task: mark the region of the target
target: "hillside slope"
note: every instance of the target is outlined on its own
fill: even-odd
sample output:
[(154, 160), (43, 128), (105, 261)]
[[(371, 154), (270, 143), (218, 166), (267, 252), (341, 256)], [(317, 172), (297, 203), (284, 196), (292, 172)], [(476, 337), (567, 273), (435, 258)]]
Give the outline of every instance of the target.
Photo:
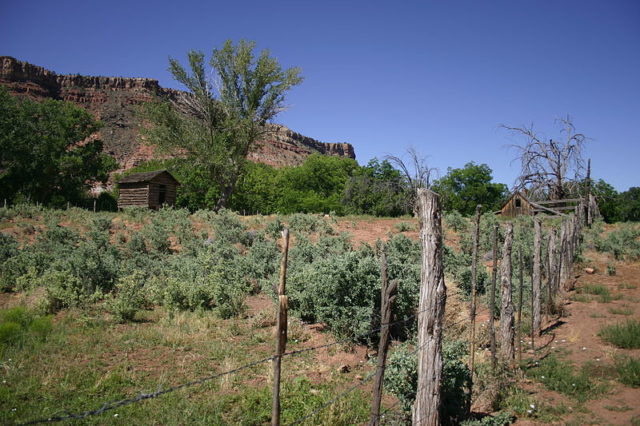
[[(48, 98), (69, 101), (87, 110), (104, 123), (104, 127), (99, 134), (105, 145), (105, 151), (114, 157), (120, 165), (122, 171), (132, 168), (144, 161), (157, 157), (154, 147), (144, 142), (139, 135), (140, 122), (136, 113), (139, 106), (157, 97), (174, 98), (181, 92), (177, 90), (162, 88), (157, 80), (146, 78), (107, 77), (72, 75), (59, 75), (52, 71), (6, 56), (0, 56), (0, 85), (6, 86), (13, 95), (24, 96), (37, 100)], [(310, 154), (317, 153), (355, 158), (354, 148), (349, 143), (324, 143), (296, 132), (282, 125), (270, 124), (271, 132), (262, 140), (257, 143), (250, 155), (251, 160), (279, 167), (300, 164)]]

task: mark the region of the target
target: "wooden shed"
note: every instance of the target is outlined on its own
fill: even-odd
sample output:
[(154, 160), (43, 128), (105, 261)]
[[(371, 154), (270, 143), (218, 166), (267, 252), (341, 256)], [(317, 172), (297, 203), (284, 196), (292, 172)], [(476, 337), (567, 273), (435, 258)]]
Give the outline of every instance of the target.
[(125, 176), (118, 182), (119, 188), (118, 208), (129, 207), (145, 207), (153, 209), (158, 209), (165, 205), (171, 206), (175, 204), (177, 187), (180, 183), (166, 170), (160, 170), (151, 172), (135, 173)]
[(530, 200), (520, 192), (514, 192), (502, 208), (498, 213), (502, 216), (509, 217), (515, 217), (521, 215), (534, 215), (534, 208)]

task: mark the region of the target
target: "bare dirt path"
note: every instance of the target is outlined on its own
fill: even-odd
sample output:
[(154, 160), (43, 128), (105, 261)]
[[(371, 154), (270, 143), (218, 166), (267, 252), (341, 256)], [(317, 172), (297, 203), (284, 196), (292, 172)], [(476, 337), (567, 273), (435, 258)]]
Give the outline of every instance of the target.
[[(544, 348), (541, 352), (555, 353), (559, 357), (572, 363), (579, 369), (587, 365), (596, 380), (599, 371), (610, 371), (616, 357), (623, 355), (640, 358), (640, 350), (620, 349), (604, 342), (597, 334), (603, 327), (633, 319), (640, 320), (640, 262), (630, 263), (615, 262), (616, 274), (611, 276), (607, 274), (607, 267), (612, 261), (608, 255), (587, 251), (585, 264), (575, 268), (576, 280), (576, 289), (570, 292), (564, 306), (565, 314), (557, 323), (547, 323), (550, 327), (537, 344)], [(603, 424), (624, 425), (640, 423), (640, 389), (623, 385), (619, 381), (604, 377), (608, 390), (600, 396), (584, 403), (578, 411), (572, 408), (563, 420), (563, 424)], [(537, 386), (535, 392), (537, 396), (548, 402), (561, 401), (567, 405), (566, 399), (554, 392), (544, 390)], [(605, 298), (588, 294), (589, 288), (606, 287), (611, 297)], [(591, 274), (585, 272), (584, 267), (595, 267), (595, 273)]]

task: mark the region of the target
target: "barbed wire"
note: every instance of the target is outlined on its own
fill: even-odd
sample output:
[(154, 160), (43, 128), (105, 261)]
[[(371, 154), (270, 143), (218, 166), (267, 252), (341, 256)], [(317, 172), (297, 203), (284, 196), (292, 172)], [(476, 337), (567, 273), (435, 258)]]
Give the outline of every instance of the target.
[[(73, 413), (66, 411), (64, 415), (59, 415), (33, 420), (23, 423), (18, 423), (25, 425), (45, 423), (51, 423), (74, 419), (83, 419), (90, 416), (103, 414), (104, 412), (135, 403), (158, 397), (165, 394), (188, 387), (197, 385), (228, 375), (233, 374), (238, 372), (274, 359), (275, 355), (249, 363), (231, 370), (203, 377), (189, 382), (148, 393), (140, 392), (137, 396), (105, 403), (99, 408), (78, 413)], [(317, 350), (349, 342), (358, 339), (370, 336), (375, 333), (392, 326), (408, 322), (415, 318), (421, 313), (428, 311), (430, 309), (426, 309), (414, 313), (404, 319), (384, 324), (378, 328), (359, 335), (349, 337), (330, 343), (293, 351), (285, 352), (282, 357), (297, 355), (303, 353)], [(371, 375), (362, 380), (360, 384), (349, 390), (333, 398), (334, 402), (368, 381), (372, 378), (377, 369), (375, 369)], [(448, 326), (451, 327), (468, 320), (464, 319)], [(329, 401), (328, 406), (332, 405), (333, 402)], [(327, 407), (323, 406), (318, 412)]]
[(134, 397), (105, 403), (99, 408), (78, 413), (74, 413), (66, 412), (65, 415), (38, 419), (18, 424), (26, 425), (57, 422), (74, 419), (83, 419), (90, 416), (98, 415), (110, 410), (160, 396), (181, 389), (201, 384), (224, 376), (229, 375), (272, 360), (275, 356), (271, 356), (244, 365), (231, 370), (203, 377), (195, 380), (171, 387), (160, 389), (155, 392), (149, 393), (141, 393)]

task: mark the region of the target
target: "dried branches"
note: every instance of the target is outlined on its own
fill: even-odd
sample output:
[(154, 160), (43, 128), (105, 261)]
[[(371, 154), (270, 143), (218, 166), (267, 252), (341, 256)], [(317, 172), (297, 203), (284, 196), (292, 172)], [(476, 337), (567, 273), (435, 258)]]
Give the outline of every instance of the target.
[(587, 138), (582, 133), (577, 133), (569, 116), (556, 120), (561, 127), (561, 140), (550, 139), (547, 141), (534, 130), (532, 125), (528, 127), (513, 127), (501, 125), (515, 135), (525, 139), (524, 145), (510, 145), (518, 154), (514, 160), (521, 162), (521, 171), (515, 185), (516, 190), (527, 189), (532, 198), (562, 199), (575, 190), (583, 176), (584, 166), (582, 151)]

